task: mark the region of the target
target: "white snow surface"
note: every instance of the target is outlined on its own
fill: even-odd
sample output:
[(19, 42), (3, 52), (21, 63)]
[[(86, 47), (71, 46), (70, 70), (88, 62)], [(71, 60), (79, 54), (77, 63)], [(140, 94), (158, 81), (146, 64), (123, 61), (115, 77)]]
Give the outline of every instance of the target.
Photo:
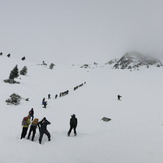
[[(0, 59), (0, 67), (1, 71), (0, 76), (0, 116), (1, 114), (0, 122), (1, 126), (0, 141), (0, 163), (27, 163), (32, 162), (45, 163), (101, 163), (105, 162), (114, 163), (163, 163), (163, 101), (162, 97), (163, 87), (163, 68), (158, 68), (142, 69), (138, 71), (120, 70), (114, 70), (107, 66), (99, 66), (94, 69), (82, 69), (78, 67), (69, 65), (56, 65), (52, 71), (47, 67), (21, 60), (7, 58), (2, 56)], [(22, 128), (21, 124), (23, 117), (28, 115), (30, 108), (34, 108), (34, 116), (40, 120), (45, 116), (52, 124), (47, 126), (51, 136), (50, 143), (45, 134), (41, 146), (38, 142), (39, 133), (38, 129), (34, 141), (25, 139), (20, 139)], [(8, 78), (11, 71), (17, 64), (20, 71), (23, 66), (27, 66), (28, 72), (26, 76), (20, 76), (16, 79), (21, 84), (12, 84), (4, 83), (3, 80)], [(75, 114), (78, 119), (77, 134), (75, 138), (72, 131), (70, 138), (66, 136), (69, 129), (69, 121), (72, 114)], [(5, 101), (13, 93), (18, 94), (24, 98), (29, 98), (29, 101), (22, 100), (18, 106), (11, 105), (7, 105)], [(69, 95), (55, 99), (55, 95), (67, 90), (70, 90)], [(45, 97), (49, 104), (46, 109), (42, 108), (41, 101)], [(87, 83), (74, 92), (73, 88), (83, 82)], [(101, 121), (102, 117), (107, 117), (113, 119), (108, 122)], [(122, 100), (118, 102), (117, 97), (118, 93), (122, 96)], [(51, 94), (51, 99), (47, 100), (48, 94)]]

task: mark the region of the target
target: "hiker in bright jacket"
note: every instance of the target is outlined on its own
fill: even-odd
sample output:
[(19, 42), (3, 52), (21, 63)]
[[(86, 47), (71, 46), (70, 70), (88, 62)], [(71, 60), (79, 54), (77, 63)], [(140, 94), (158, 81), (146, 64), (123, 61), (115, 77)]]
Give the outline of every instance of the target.
[(30, 124), (30, 117), (28, 114), (28, 116), (23, 118), (22, 123), (22, 127), (21, 140), (23, 137), (24, 139), (27, 133), (28, 128)]
[(31, 124), (30, 129), (28, 134), (28, 138), (26, 139), (30, 139), (31, 131), (33, 134), (32, 135), (32, 139), (31, 140), (33, 141), (35, 137), (36, 130), (38, 125), (38, 119), (36, 117)]

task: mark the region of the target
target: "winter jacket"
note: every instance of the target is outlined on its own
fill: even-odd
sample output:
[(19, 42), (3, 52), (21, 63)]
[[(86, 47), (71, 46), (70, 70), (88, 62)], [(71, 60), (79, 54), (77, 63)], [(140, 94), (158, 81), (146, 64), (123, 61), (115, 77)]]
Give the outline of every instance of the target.
[(29, 126), (31, 122), (30, 123), (30, 118), (28, 117), (24, 117), (22, 121), (22, 126), (25, 127), (29, 127)]
[(72, 116), (70, 120), (70, 126), (75, 127), (77, 127), (77, 119), (74, 114), (73, 116), (72, 114)]
[(31, 126), (36, 126), (36, 128), (38, 124), (38, 120), (39, 119), (35, 118), (32, 123)]
[(29, 115), (32, 116), (34, 115), (34, 112), (32, 108), (29, 112)]
[(47, 125), (51, 124), (48, 120), (44, 119), (42, 120), (38, 123), (38, 125), (40, 132), (45, 132), (47, 129)]

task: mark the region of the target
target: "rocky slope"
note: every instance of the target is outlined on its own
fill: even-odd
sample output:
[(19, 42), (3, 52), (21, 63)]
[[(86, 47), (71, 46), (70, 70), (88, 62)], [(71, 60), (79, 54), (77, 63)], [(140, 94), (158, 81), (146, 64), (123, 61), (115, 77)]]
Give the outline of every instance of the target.
[(113, 68), (118, 69), (138, 69), (143, 66), (147, 67), (148, 69), (151, 66), (159, 67), (163, 66), (162, 62), (160, 60), (150, 56), (146, 56), (140, 53), (136, 52), (129, 52), (127, 53), (120, 58), (120, 59), (115, 62), (114, 63)]

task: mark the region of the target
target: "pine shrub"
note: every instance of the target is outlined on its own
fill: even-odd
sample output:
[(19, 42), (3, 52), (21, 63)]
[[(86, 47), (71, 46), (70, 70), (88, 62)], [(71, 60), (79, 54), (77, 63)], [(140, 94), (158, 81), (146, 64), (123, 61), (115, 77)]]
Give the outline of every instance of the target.
[(26, 75), (27, 73), (27, 67), (25, 65), (22, 69), (21, 71), (20, 69), (20, 75)]
[(18, 77), (19, 75), (19, 71), (17, 65), (16, 65), (10, 73), (9, 78), (10, 79), (14, 79)]
[(20, 100), (23, 98), (19, 95), (14, 93), (11, 95), (10, 94), (10, 98), (6, 100), (6, 103), (9, 105), (16, 105), (20, 104)]

